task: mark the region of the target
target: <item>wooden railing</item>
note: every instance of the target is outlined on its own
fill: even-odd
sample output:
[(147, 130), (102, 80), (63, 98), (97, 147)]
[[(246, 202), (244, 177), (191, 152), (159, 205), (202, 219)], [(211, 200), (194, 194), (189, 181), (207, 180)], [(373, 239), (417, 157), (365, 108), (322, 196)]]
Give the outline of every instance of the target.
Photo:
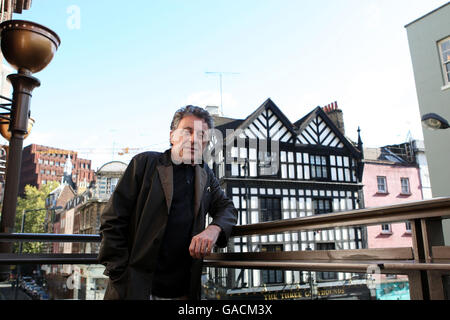
[(207, 267), (249, 269), (274, 269), (308, 271), (327, 271), (361, 273), (366, 273), (368, 268), (375, 265), (379, 268), (382, 274), (406, 274), (409, 280), (411, 300), (441, 300), (446, 298), (442, 276), (450, 274), (450, 247), (444, 245), (444, 239), (442, 225), (442, 218), (450, 218), (450, 198), (436, 198), (436, 199), (420, 201), (381, 207), (326, 214), (294, 219), (239, 226), (234, 227), (232, 237), (241, 236), (271, 234), (294, 231), (307, 231), (349, 226), (366, 226), (390, 223), (410, 221), (412, 228), (411, 234), (412, 242), (412, 248), (396, 248), (318, 251), (251, 252), (239, 253), (213, 253), (204, 260)]
[[(444, 236), (442, 226), (442, 218), (450, 218), (450, 198), (438, 198), (434, 199), (388, 206), (312, 216), (308, 217), (240, 226), (233, 228), (232, 237), (252, 235), (274, 234), (282, 232), (319, 230), (350, 226), (365, 226), (410, 221), (412, 228), (411, 236), (412, 248), (396, 248), (319, 251), (252, 252), (242, 253), (214, 253), (205, 258), (204, 265), (208, 267), (250, 269), (269, 269), (366, 273), (369, 267), (376, 265), (383, 274), (406, 274), (409, 280), (410, 296), (412, 300), (439, 300), (446, 299), (443, 276), (450, 274), (450, 247), (444, 245)], [(0, 264), (40, 263), (45, 264), (97, 264), (96, 254), (0, 254)], [(100, 242), (100, 235), (14, 234), (0, 233), (0, 242), (34, 241), (45, 242)]]

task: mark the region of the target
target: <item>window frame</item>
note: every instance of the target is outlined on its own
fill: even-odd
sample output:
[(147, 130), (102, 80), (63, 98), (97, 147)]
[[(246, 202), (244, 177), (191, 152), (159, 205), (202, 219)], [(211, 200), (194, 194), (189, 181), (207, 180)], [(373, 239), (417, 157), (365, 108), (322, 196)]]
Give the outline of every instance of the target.
[[(333, 271), (322, 271), (320, 272), (316, 272), (317, 280), (317, 282), (323, 283), (324, 282), (333, 282), (339, 280), (338, 273), (339, 272)], [(316, 250), (319, 251), (324, 250), (329, 251), (336, 250), (336, 243), (334, 242), (319, 242), (317, 243), (316, 244)]]
[[(260, 196), (258, 197), (259, 207), (259, 222), (265, 222), (278, 221), (283, 219), (282, 206), (282, 197), (280, 196)], [(276, 218), (274, 214), (275, 211), (273, 206), (272, 205), (271, 219), (267, 220), (262, 218), (267, 217), (267, 215), (261, 210), (263, 209), (262, 202), (268, 200), (277, 201), (279, 205), (278, 212), (276, 213), (279, 213), (279, 219), (274, 219)], [(266, 206), (265, 210), (268, 211)]]
[[(443, 43), (448, 42), (450, 46), (450, 36), (447, 37), (439, 41), (438, 44), (439, 55), (442, 73), (443, 73), (444, 85), (445, 87), (450, 86), (450, 48), (449, 46), (448, 55), (449, 59), (446, 61), (444, 61), (444, 57), (443, 56), (444, 52), (442, 46)], [(449, 68), (448, 70), (446, 69)]]
[[(257, 148), (253, 148), (256, 153), (256, 159), (249, 160), (256, 163), (256, 177), (266, 177), (279, 178), (281, 175), (281, 165), (280, 158), (282, 149), (278, 152), (270, 151), (272, 152), (266, 151), (268, 150), (262, 151)], [(277, 164), (276, 172), (267, 173), (268, 169), (273, 169), (273, 163)], [(248, 152), (250, 153), (250, 149)], [(247, 155), (250, 156), (250, 154)]]
[[(409, 178), (405, 177), (401, 177), (400, 180), (401, 178), (401, 194), (404, 195), (411, 195), (411, 191), (410, 182)], [(407, 183), (407, 192), (404, 191), (404, 186), (403, 182), (406, 181)]]
[[(333, 198), (331, 197), (314, 197), (313, 195), (312, 200), (312, 208), (314, 215), (318, 215), (331, 213), (334, 212), (333, 207)], [(325, 203), (328, 202), (329, 206), (329, 211), (326, 210), (326, 206)], [(325, 210), (321, 210), (319, 203), (319, 202), (323, 202), (323, 206), (321, 207)]]
[(412, 223), (410, 221), (406, 221), (405, 224), (405, 230), (407, 231), (404, 231), (408, 234), (411, 234), (412, 232)]
[[(267, 285), (277, 285), (285, 283), (285, 274), (284, 270), (276, 269), (270, 269), (268, 270), (261, 270), (261, 283)], [(261, 247), (261, 252), (283, 252), (284, 248), (283, 244), (262, 244)]]
[[(391, 224), (382, 224), (381, 227), (381, 232), (382, 234), (386, 234), (388, 235), (392, 234), (392, 228)], [(387, 226), (388, 228), (386, 229), (383, 227)]]
[[(377, 193), (380, 194), (388, 194), (388, 192), (387, 177), (385, 176), (377, 176)], [(380, 190), (380, 185), (379, 180), (380, 178), (384, 179), (384, 190)]]
[[(331, 180), (330, 167), (330, 163), (329, 156), (321, 154), (309, 153), (309, 160), (310, 178), (311, 180), (322, 181), (327, 181)], [(320, 177), (316, 174), (319, 172), (320, 173)], [(318, 158), (320, 163), (316, 163)], [(326, 175), (324, 178), (324, 174)]]

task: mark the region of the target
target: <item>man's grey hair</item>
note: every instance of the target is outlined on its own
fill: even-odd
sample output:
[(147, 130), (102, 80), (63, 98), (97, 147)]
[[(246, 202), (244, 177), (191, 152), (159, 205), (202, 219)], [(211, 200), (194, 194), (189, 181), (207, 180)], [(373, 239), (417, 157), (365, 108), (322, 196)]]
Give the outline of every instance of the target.
[(212, 117), (207, 110), (197, 106), (188, 105), (184, 107), (183, 107), (176, 111), (174, 115), (172, 120), (170, 129), (172, 131), (177, 129), (179, 124), (183, 117), (190, 115), (193, 115), (205, 121), (208, 126), (209, 129), (213, 129), (214, 125), (214, 121)]

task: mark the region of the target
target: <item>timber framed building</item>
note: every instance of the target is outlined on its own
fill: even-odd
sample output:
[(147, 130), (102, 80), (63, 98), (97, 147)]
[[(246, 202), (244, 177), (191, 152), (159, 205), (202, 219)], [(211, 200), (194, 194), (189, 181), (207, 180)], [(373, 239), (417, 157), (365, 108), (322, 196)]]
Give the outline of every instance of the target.
[[(216, 134), (211, 140), (208, 151), (211, 156), (209, 162), (227, 195), (232, 200), (239, 213), (238, 225), (252, 224), (283, 219), (291, 219), (329, 213), (363, 208), (362, 178), (363, 166), (362, 142), (358, 135), (358, 143), (351, 142), (345, 135), (342, 112), (334, 103), (323, 108), (317, 107), (295, 123), (291, 123), (271, 99), (267, 99), (262, 105), (244, 120), (215, 116)], [(359, 249), (366, 248), (365, 230), (361, 228), (346, 227), (305, 232), (291, 232), (280, 234), (236, 237), (230, 240), (229, 246), (225, 250), (229, 252), (244, 252), (322, 250)], [(308, 285), (313, 278), (315, 283), (328, 283), (352, 278), (352, 274), (329, 272), (304, 272), (300, 271), (216, 269), (207, 269), (210, 279), (214, 279), (214, 285), (223, 288), (234, 288), (227, 291), (228, 297), (238, 293), (260, 292), (280, 287)]]

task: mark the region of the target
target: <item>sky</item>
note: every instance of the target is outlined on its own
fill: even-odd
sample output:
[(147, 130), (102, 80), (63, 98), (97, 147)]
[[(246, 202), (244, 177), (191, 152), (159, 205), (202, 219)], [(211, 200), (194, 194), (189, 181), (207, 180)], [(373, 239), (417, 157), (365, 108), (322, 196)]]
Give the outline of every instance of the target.
[[(356, 142), (358, 126), (365, 147), (376, 147), (405, 142), (411, 136), (415, 139), (423, 139), (419, 110), (405, 25), (448, 2), (443, 0), (148, 0), (119, 1), (111, 0), (33, 0), (31, 9), (14, 15), (13, 19), (28, 20), (41, 24), (55, 31), (62, 40), (52, 62), (42, 71), (33, 75), (41, 81), (41, 87), (34, 89), (30, 115), (37, 121), (23, 146), (33, 143), (77, 151), (80, 158), (91, 159), (94, 170), (110, 160), (128, 161), (136, 153), (150, 150), (161, 151), (169, 148), (169, 127), (174, 113), (178, 108), (190, 104), (201, 106), (220, 105), (219, 76), (208, 72), (222, 72), (223, 116), (244, 119), (270, 97), (293, 123), (315, 108), (336, 101), (344, 116), (346, 135)], [(129, 155), (118, 155), (126, 147), (130, 148)]]

